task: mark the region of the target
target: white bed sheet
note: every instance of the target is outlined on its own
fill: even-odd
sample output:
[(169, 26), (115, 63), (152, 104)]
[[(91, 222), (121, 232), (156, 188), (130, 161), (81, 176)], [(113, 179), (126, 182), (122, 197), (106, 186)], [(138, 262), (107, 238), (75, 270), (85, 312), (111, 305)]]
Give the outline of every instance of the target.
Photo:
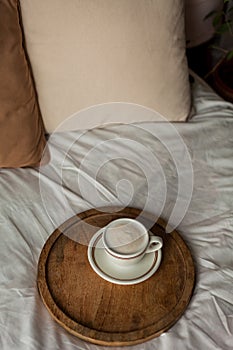
[[(161, 216), (168, 220), (176, 201), (177, 193), (177, 172), (174, 164), (174, 160), (155, 137), (141, 129), (136, 129), (129, 125), (114, 125), (86, 132), (71, 149), (68, 156), (64, 158), (64, 152), (77, 138), (78, 133), (72, 132), (58, 134), (50, 139), (51, 163), (40, 169), (4, 169), (0, 170), (0, 313), (0, 350), (48, 350), (101, 349), (106, 348), (85, 342), (69, 334), (53, 320), (45, 308), (38, 294), (36, 283), (37, 267), (40, 252), (46, 240), (56, 227), (72, 215), (100, 205), (129, 205), (144, 209), (148, 189), (153, 192), (149, 206), (151, 212), (160, 211), (163, 201), (161, 168), (157, 165), (148, 164), (145, 170), (146, 177), (136, 164), (138, 158), (127, 159), (135, 152), (135, 143), (121, 144), (124, 138), (139, 142), (137, 153), (142, 157), (140, 151), (144, 146), (153, 153), (165, 173), (167, 193)], [(196, 272), (196, 283), (194, 293), (186, 311), (174, 326), (161, 336), (150, 341), (128, 348), (137, 350), (168, 349), (202, 349), (209, 350), (218, 349), (229, 350), (233, 348), (233, 106), (219, 98), (203, 84), (196, 80), (192, 87), (194, 109), (192, 119), (187, 123), (174, 124), (185, 143), (189, 152), (193, 169), (193, 192), (190, 205), (178, 227), (179, 231), (189, 246), (195, 262)], [(117, 153), (121, 158), (104, 165), (104, 157), (97, 160), (96, 155), (83, 159), (88, 152), (105, 140), (106, 156), (115, 157), (116, 153), (112, 146), (117, 137), (121, 139), (117, 144)], [(181, 145), (176, 143), (173, 132), (162, 123), (143, 123), (145, 127), (164, 136), (177, 152), (183, 152)], [(79, 185), (77, 181), (78, 173), (84, 180), (84, 191)], [(181, 168), (183, 178), (191, 175), (187, 168)], [(95, 162), (99, 161), (102, 166), (96, 175)], [(96, 185), (101, 196), (92, 196)], [(59, 184), (61, 163), (63, 187)], [(179, 203), (186, 202), (185, 193)], [(122, 181), (116, 186), (120, 179), (126, 179), (130, 182)], [(129, 192), (133, 195), (129, 201)]]

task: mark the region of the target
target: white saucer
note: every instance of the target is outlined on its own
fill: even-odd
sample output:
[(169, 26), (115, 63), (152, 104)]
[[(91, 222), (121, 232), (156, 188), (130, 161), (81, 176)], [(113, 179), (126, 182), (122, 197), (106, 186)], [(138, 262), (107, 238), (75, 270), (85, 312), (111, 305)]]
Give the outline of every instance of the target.
[(108, 281), (117, 284), (126, 285), (130, 285), (139, 283), (146, 280), (154, 274), (159, 267), (161, 262), (162, 254), (161, 249), (155, 252), (145, 254), (145, 255), (141, 261), (134, 265), (125, 267), (118, 266), (111, 261), (109, 257), (104, 248), (102, 238), (103, 229), (101, 229), (93, 236), (89, 244), (88, 249), (88, 258), (89, 262), (93, 269), (99, 276)]

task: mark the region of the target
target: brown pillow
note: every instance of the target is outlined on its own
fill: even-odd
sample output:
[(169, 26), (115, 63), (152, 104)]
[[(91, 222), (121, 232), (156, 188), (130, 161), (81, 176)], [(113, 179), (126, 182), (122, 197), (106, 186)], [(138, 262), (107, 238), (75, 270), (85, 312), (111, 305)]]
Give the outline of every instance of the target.
[(19, 9), (17, 0), (0, 0), (0, 167), (21, 167), (37, 165), (40, 161), (45, 144), (44, 128), (39, 111), (32, 79), (26, 58), (22, 42), (22, 35), (20, 23)]

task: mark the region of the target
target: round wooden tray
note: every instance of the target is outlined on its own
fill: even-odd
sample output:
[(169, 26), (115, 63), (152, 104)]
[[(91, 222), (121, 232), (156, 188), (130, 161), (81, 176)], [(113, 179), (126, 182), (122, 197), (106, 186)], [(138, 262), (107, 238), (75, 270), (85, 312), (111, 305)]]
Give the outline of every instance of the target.
[[(172, 326), (180, 317), (187, 307), (193, 291), (195, 275), (193, 261), (189, 250), (179, 234), (175, 231), (169, 234), (165, 233), (163, 221), (159, 219), (151, 229), (153, 233), (162, 237), (164, 241), (162, 262), (157, 272), (147, 280), (141, 283), (133, 285), (119, 285), (108, 282), (97, 275), (90, 266), (87, 256), (87, 245), (93, 235), (100, 228), (117, 218), (127, 217), (132, 218), (139, 218), (140, 210), (133, 208), (126, 208), (117, 212), (115, 207), (104, 210), (99, 210), (92, 209), (77, 215), (67, 221), (49, 237), (41, 253), (38, 266), (38, 288), (43, 301), (53, 318), (68, 331), (78, 337), (96, 344), (112, 346), (120, 346), (137, 344), (158, 336)], [(142, 222), (146, 225), (150, 224), (150, 216), (144, 215)]]

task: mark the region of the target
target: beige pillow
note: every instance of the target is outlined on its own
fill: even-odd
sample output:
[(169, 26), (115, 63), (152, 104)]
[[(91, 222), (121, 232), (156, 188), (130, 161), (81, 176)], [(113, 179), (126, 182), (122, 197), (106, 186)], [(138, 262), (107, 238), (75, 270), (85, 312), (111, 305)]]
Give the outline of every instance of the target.
[[(190, 109), (190, 93), (188, 79), (188, 73), (185, 50), (183, 1), (179, 0), (78, 0), (40, 0), (21, 0), (22, 15), (28, 53), (32, 65), (40, 106), (47, 131), (51, 132), (65, 119), (75, 113), (90, 106), (109, 102), (126, 102), (139, 104), (153, 109), (159, 112), (171, 121), (181, 121), (186, 119)], [(108, 112), (102, 119), (98, 113), (94, 120), (81, 120), (80, 125), (81, 130), (107, 122), (125, 122), (140, 121), (126, 115), (117, 115)]]

